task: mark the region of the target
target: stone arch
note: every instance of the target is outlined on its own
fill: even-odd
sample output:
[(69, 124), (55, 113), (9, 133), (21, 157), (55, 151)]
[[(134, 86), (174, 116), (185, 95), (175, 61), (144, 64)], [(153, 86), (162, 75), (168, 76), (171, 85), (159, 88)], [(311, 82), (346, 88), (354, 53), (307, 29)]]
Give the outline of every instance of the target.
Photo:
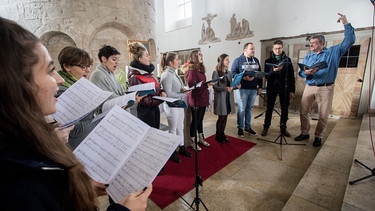
[(125, 69), (125, 66), (130, 64), (127, 49), (127, 43), (128, 37), (134, 36), (134, 32), (128, 27), (122, 24), (115, 22), (109, 22), (103, 24), (95, 29), (90, 35), (89, 40), (89, 46), (90, 52), (93, 57), (94, 61), (94, 65), (99, 64), (99, 60), (97, 57), (98, 51), (104, 44), (114, 46), (121, 54), (120, 64), (118, 69)]
[(47, 32), (40, 37), (42, 44), (46, 47), (50, 54), (52, 59), (55, 63), (55, 64), (58, 70), (59, 68), (58, 55), (63, 48), (67, 46), (76, 46), (76, 44), (74, 40), (68, 35), (62, 32), (54, 31), (49, 31), (51, 32)]

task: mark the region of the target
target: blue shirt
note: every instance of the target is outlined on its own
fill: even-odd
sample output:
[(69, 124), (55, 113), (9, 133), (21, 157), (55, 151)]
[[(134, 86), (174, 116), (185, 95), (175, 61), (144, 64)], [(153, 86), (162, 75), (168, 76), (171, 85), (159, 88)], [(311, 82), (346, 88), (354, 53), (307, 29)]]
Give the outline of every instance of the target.
[(333, 83), (335, 80), (337, 75), (340, 59), (342, 55), (346, 53), (350, 47), (354, 44), (355, 40), (354, 28), (353, 28), (350, 23), (344, 25), (345, 30), (344, 33), (344, 39), (341, 44), (336, 45), (329, 48), (324, 48), (320, 53), (310, 52), (303, 60), (303, 64), (310, 66), (322, 61), (326, 61), (329, 67), (322, 69), (320, 69), (315, 73), (311, 75), (306, 75), (303, 69), (299, 71), (299, 76), (306, 79), (306, 85), (315, 85), (329, 83)]

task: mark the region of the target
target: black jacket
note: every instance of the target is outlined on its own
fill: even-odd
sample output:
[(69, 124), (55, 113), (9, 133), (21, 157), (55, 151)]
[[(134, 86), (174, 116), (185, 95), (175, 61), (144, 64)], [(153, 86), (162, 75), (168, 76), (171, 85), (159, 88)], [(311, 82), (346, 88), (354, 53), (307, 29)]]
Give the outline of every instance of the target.
[[(285, 81), (287, 81), (288, 82), (287, 93), (291, 92), (294, 93), (295, 91), (295, 79), (293, 66), (291, 61), (289, 57), (288, 58), (284, 52), (282, 52), (281, 57), (282, 58), (278, 61), (275, 56), (273, 52), (272, 53), (270, 57), (271, 58), (266, 59), (265, 63), (265, 72), (268, 74), (264, 77), (267, 79), (267, 92), (275, 92), (279, 93), (284, 92), (285, 85)], [(285, 59), (289, 62), (288, 63), (283, 65), (283, 67), (280, 71), (274, 72), (272, 66), (267, 65), (267, 63), (274, 64), (276, 64)]]
[(7, 148), (6, 150), (0, 152), (0, 166), (2, 167), (2, 171), (0, 175), (0, 185), (3, 189), (0, 193), (0, 202), (2, 209), (7, 210), (74, 210), (73, 204), (68, 197), (68, 179), (67, 172), (60, 166), (48, 159), (40, 155), (30, 152), (30, 150), (17, 148), (18, 149), (13, 149)]
[[(33, 210), (42, 211), (77, 210), (74, 206), (73, 199), (69, 198), (68, 191), (68, 175), (66, 170), (61, 166), (55, 163), (49, 159), (30, 150), (25, 148), (9, 148), (0, 150), (0, 165), (2, 169), (0, 176), (0, 186), (2, 189), (0, 192), (0, 198), (1, 210)], [(128, 209), (118, 204), (113, 204), (106, 210), (119, 210), (128, 211)]]

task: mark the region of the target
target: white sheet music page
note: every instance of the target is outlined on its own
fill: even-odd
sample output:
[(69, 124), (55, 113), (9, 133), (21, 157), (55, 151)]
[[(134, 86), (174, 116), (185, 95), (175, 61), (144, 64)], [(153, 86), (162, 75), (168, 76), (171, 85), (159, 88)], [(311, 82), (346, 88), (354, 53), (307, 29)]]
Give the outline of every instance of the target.
[(107, 99), (112, 93), (107, 91), (104, 91), (88, 80), (84, 78), (81, 78), (64, 92), (64, 93), (59, 96), (58, 101), (56, 105), (57, 112), (51, 116), (63, 125), (69, 124), (73, 122), (78, 120), (86, 115), (91, 112)]
[(151, 127), (144, 139), (140, 144), (126, 164), (119, 172), (114, 181), (111, 182), (107, 190), (114, 201), (118, 202), (120, 200), (131, 193), (141, 190), (145, 187), (149, 186), (165, 164), (178, 145), (183, 141), (183, 137), (168, 133)]
[(153, 96), (154, 99), (156, 99), (169, 102), (174, 102), (180, 99), (176, 98), (165, 97), (157, 96)]
[(120, 106), (121, 107), (126, 106), (128, 104), (129, 100), (131, 100), (135, 101), (135, 98), (136, 92), (131, 92), (133, 93), (126, 94), (112, 99), (105, 102), (102, 107), (102, 112), (107, 111), (111, 109), (116, 105)]
[(115, 106), (74, 151), (74, 153), (84, 166), (85, 166), (86, 170), (90, 177), (97, 181), (105, 184), (109, 184), (128, 159), (149, 129), (149, 126), (128, 112), (117, 106)]
[(141, 84), (130, 86), (129, 86), (127, 91), (130, 92), (137, 91), (150, 90), (154, 89), (155, 91), (155, 84), (154, 82), (151, 82), (147, 83)]

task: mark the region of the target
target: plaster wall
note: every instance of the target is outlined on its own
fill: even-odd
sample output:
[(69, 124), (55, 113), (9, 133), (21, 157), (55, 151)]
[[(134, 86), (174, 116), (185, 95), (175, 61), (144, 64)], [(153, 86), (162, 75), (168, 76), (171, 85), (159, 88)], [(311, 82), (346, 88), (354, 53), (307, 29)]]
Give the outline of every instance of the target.
[[(208, 70), (206, 76), (211, 79), (212, 72), (216, 65), (217, 58), (220, 54), (225, 53), (229, 55), (232, 61), (243, 52), (243, 45), (247, 42), (254, 42), (256, 51), (254, 55), (264, 62), (265, 58), (261, 58), (261, 40), (270, 39), (276, 37), (285, 37), (296, 36), (309, 33), (313, 33), (337, 31), (343, 30), (342, 24), (336, 22), (338, 18), (338, 12), (346, 15), (350, 23), (356, 28), (372, 27), (374, 7), (369, 1), (363, 0), (356, 1), (348, 0), (333, 0), (329, 1), (321, 0), (312, 1), (300, 0), (233, 0), (229, 1), (219, 0), (192, 0), (192, 7), (193, 13), (192, 26), (177, 30), (166, 32), (164, 29), (163, 0), (156, 1), (157, 24), (157, 32), (158, 38), (157, 51), (162, 52), (200, 47), (204, 57), (204, 62)], [(225, 40), (226, 35), (230, 33), (230, 19), (235, 12), (237, 22), (244, 18), (249, 21), (250, 30), (254, 31), (254, 36), (248, 38), (230, 41)], [(216, 37), (220, 38), (222, 42), (211, 43), (203, 45), (197, 45), (200, 39), (203, 20), (201, 19), (209, 13), (218, 15), (212, 20), (211, 27), (214, 29)], [(375, 105), (374, 99), (371, 105)], [(374, 71), (375, 63), (372, 68)]]

